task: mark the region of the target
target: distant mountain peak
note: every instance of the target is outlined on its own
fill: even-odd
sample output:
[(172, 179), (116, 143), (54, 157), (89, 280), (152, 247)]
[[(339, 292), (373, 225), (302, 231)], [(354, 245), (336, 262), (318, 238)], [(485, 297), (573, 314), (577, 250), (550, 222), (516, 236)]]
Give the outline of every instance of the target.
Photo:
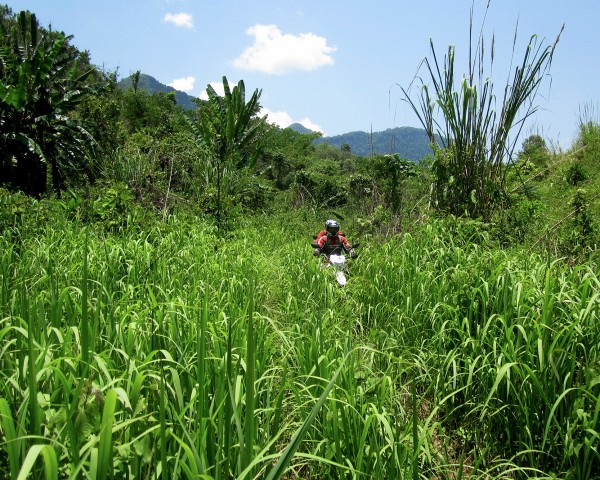
[(306, 127), (300, 123), (294, 123), (286, 127), (299, 133), (306, 134), (314, 133), (318, 133)]
[[(175, 92), (175, 97), (178, 105), (187, 110), (193, 110), (197, 107), (194, 101), (195, 97), (167, 85), (163, 84), (153, 77), (149, 75), (141, 73), (138, 82), (138, 88), (152, 94), (155, 93), (166, 93)], [(119, 88), (130, 88), (133, 83), (133, 75), (122, 79), (118, 83)]]

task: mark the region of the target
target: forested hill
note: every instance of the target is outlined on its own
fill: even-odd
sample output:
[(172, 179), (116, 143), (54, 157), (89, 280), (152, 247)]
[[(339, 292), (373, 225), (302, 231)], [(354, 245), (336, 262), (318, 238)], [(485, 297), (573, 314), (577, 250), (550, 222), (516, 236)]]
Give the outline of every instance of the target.
[[(361, 156), (368, 156), (372, 153), (388, 154), (397, 153), (403, 158), (409, 159), (415, 161), (419, 161), (428, 154), (432, 154), (429, 144), (429, 140), (424, 130), (411, 127), (399, 127), (382, 131), (370, 133), (362, 131), (357, 131), (329, 137), (322, 137), (315, 140), (315, 143), (327, 143), (339, 147), (345, 144), (349, 146), (353, 154)], [(301, 125), (294, 124), (289, 127), (301, 133), (307, 133), (307, 129)]]
[[(362, 131), (351, 132), (335, 136), (317, 138), (314, 143), (327, 143), (336, 147), (340, 147), (345, 144), (349, 145), (352, 153), (361, 156), (368, 156), (373, 153), (387, 154), (398, 153), (401, 157), (415, 161), (419, 161), (428, 154), (433, 153), (429, 147), (429, 140), (424, 130), (411, 127), (398, 127), (391, 129), (370, 133)], [(150, 75), (140, 73), (137, 87), (150, 93), (167, 93), (174, 92), (178, 104), (185, 109), (194, 109), (196, 105), (193, 100), (194, 97), (163, 84)], [(291, 129), (300, 133), (314, 133), (299, 123), (289, 125)], [(123, 88), (131, 87), (133, 80), (133, 75), (119, 81), (119, 86)]]
[[(172, 87), (163, 84), (150, 75), (144, 74), (143, 73), (139, 75), (138, 88), (149, 93), (167, 93), (174, 92), (178, 105), (181, 105), (185, 109), (191, 110), (196, 108), (196, 105), (193, 100), (194, 97), (189, 95), (184, 92), (176, 90)], [(133, 79), (133, 75), (119, 81), (118, 84), (120, 88), (128, 88), (132, 86)]]

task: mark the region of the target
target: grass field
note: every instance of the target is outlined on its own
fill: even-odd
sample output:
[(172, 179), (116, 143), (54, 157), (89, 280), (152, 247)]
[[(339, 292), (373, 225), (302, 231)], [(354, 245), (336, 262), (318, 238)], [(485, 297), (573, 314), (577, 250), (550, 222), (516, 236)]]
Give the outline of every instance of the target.
[(320, 224), (310, 218), (277, 228), (277, 219), (258, 219), (221, 240), (210, 227), (172, 220), (147, 231), (114, 235), (69, 223), (51, 225), (18, 241), (8, 235), (0, 237), (0, 478), (21, 479), (30, 471), (34, 478), (128, 478), (132, 479), (227, 478), (564, 478), (591, 479), (600, 477), (600, 322), (600, 280), (594, 264), (570, 266), (559, 260), (521, 251), (504, 251), (481, 242), (465, 242), (436, 222), (413, 234), (388, 238), (364, 238), (346, 287), (339, 289), (311, 254), (309, 238)]

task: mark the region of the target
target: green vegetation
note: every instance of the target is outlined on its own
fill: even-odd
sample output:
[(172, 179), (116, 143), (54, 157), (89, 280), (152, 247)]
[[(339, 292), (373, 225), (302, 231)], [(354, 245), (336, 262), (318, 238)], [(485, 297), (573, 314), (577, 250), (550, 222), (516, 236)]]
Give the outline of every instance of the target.
[[(64, 187), (64, 178), (92, 168), (89, 159), (93, 141), (83, 122), (79, 121), (69, 114), (77, 107), (84, 95), (91, 92), (92, 88), (88, 78), (95, 71), (89, 66), (80, 66), (80, 54), (68, 44), (70, 38), (58, 33), (41, 31), (35, 16), (22, 11), (16, 19), (2, 15), (0, 29), (3, 41), (0, 50), (0, 144), (0, 174), (3, 180), (33, 195), (45, 193), (48, 183), (57, 191)], [(103, 85), (98, 80), (95, 85), (99, 88)], [(6, 7), (0, 7), (1, 14)], [(83, 65), (88, 61), (83, 57)]]
[(172, 94), (175, 96), (177, 103), (186, 109), (193, 110), (196, 108), (195, 98), (182, 91), (175, 90), (173, 87), (165, 85), (149, 75), (137, 72), (129, 77), (121, 79), (118, 83), (119, 88), (129, 89), (133, 87), (133, 81), (135, 77), (137, 83), (136, 88), (151, 93), (159, 93)]
[[(457, 213), (440, 203), (438, 162), (456, 153), (455, 137), (416, 164), (396, 154), (359, 156), (348, 145), (314, 144), (318, 136), (270, 126), (258, 117), (260, 90), (246, 100), (243, 81), (231, 88), (224, 78), (224, 98), (209, 88), (209, 100), (184, 110), (172, 92), (151, 94), (139, 87), (140, 72), (133, 76), (131, 89), (116, 89), (116, 78), (87, 64), (65, 35), (39, 28), (33, 15), (1, 7), (3, 35), (0, 39), (0, 141), (3, 149), (0, 201), (0, 478), (271, 479), (285, 478), (594, 479), (600, 475), (600, 290), (598, 238), (600, 211), (600, 124), (592, 106), (582, 110), (578, 138), (567, 151), (554, 151), (539, 134), (530, 135), (502, 169), (502, 178), (490, 177), (502, 201), (476, 200), (477, 207), (460, 216), (470, 200), (452, 184)], [(350, 241), (361, 240), (360, 256), (351, 262), (348, 285), (340, 289), (311, 255), (310, 240), (326, 218), (338, 218)], [(16, 175), (30, 161), (35, 182)], [(38, 138), (28, 122), (33, 119), (48, 129)], [(57, 99), (44, 104), (42, 92)]]
[[(439, 208), (454, 214), (489, 220), (494, 210), (502, 207), (504, 201), (505, 181), (518, 136), (510, 136), (513, 130), (521, 131), (524, 122), (537, 110), (534, 101), (541, 83), (549, 70), (554, 52), (560, 37), (560, 32), (554, 43), (546, 46), (534, 35), (527, 46), (521, 64), (517, 66), (505, 85), (499, 106), (493, 83), (486, 69), (492, 70), (494, 62), (494, 39), (491, 43), (489, 66), (484, 55), (485, 45), (482, 33), (475, 45), (469, 44), (469, 64), (460, 81), (460, 87), (456, 87), (455, 48), (451, 45), (441, 65), (431, 41), (431, 59), (425, 58), (424, 62), (433, 89), (422, 80), (418, 100), (412, 99), (407, 91), (403, 89), (406, 99), (418, 117), (429, 137), (435, 151), (435, 160), (431, 166), (435, 177), (432, 199)], [(474, 27), (471, 22), (471, 39)]]
[(200, 108), (197, 123), (192, 123), (191, 127), (196, 132), (199, 142), (203, 144), (209, 153), (209, 161), (216, 172), (216, 183), (217, 193), (215, 214), (219, 233), (221, 233), (222, 220), (226, 219), (222, 200), (223, 184), (228, 180), (227, 176), (241, 176), (242, 168), (253, 168), (260, 151), (260, 140), (264, 132), (265, 117), (258, 120), (254, 119), (260, 108), (258, 101), (260, 97), (260, 91), (256, 90), (246, 104), (244, 82), (240, 80), (238, 84), (231, 91), (227, 79), (223, 76), (224, 97), (219, 96), (210, 84), (207, 88), (209, 102), (204, 108)]
[[(468, 234), (459, 223), (434, 222), (418, 234), (395, 237), (378, 246), (368, 244), (356, 263), (347, 289), (338, 289), (307, 256), (307, 238), (291, 233), (306, 230), (316, 219), (307, 223), (299, 217), (260, 218), (240, 229), (221, 248), (215, 229), (174, 218), (140, 234), (130, 230), (117, 236), (64, 219), (62, 224), (48, 225), (19, 244), (3, 239), (1, 325), (3, 427), (6, 475), (20, 471), (30, 450), (49, 445), (58, 460), (60, 478), (109, 470), (116, 476), (190, 478), (197, 473), (215, 478), (265, 476), (303, 422), (310, 418), (290, 467), (302, 478), (328, 478), (349, 473), (387, 479), (413, 475), (448, 477), (461, 471), (472, 478), (504, 477), (512, 469), (524, 477), (555, 473), (561, 478), (592, 478), (599, 466), (597, 427), (600, 412), (599, 311), (599, 278), (592, 267), (550, 262), (536, 254), (512, 253), (464, 240)], [(327, 383), (335, 377), (326, 399), (319, 400)]]

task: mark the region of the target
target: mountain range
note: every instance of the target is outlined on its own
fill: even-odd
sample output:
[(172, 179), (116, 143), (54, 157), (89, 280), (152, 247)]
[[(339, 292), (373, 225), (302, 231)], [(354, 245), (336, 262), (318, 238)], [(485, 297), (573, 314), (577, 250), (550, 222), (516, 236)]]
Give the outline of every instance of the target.
[[(424, 129), (411, 127), (398, 127), (376, 132), (355, 131), (334, 136), (320, 137), (313, 141), (316, 143), (326, 143), (340, 148), (345, 144), (349, 146), (352, 153), (361, 156), (369, 156), (373, 154), (390, 154), (397, 153), (400, 157), (418, 162), (426, 156), (433, 153), (429, 145), (429, 139)], [(294, 124), (288, 127), (304, 133), (299, 128)]]
[[(397, 153), (403, 158), (415, 161), (419, 161), (432, 152), (429, 146), (429, 139), (423, 129), (408, 127), (397, 127), (383, 131), (373, 132), (355, 131), (334, 136), (327, 136), (314, 139), (315, 144), (326, 143), (340, 148), (345, 144), (349, 146), (352, 153), (361, 156), (368, 156), (372, 154), (388, 154)], [(167, 93), (174, 92), (178, 105), (185, 109), (192, 110), (196, 108), (195, 97), (163, 84), (150, 75), (140, 74), (137, 87), (150, 93)], [(305, 134), (314, 132), (297, 122), (287, 127), (297, 132)], [(119, 88), (131, 88), (133, 75), (118, 81)]]

